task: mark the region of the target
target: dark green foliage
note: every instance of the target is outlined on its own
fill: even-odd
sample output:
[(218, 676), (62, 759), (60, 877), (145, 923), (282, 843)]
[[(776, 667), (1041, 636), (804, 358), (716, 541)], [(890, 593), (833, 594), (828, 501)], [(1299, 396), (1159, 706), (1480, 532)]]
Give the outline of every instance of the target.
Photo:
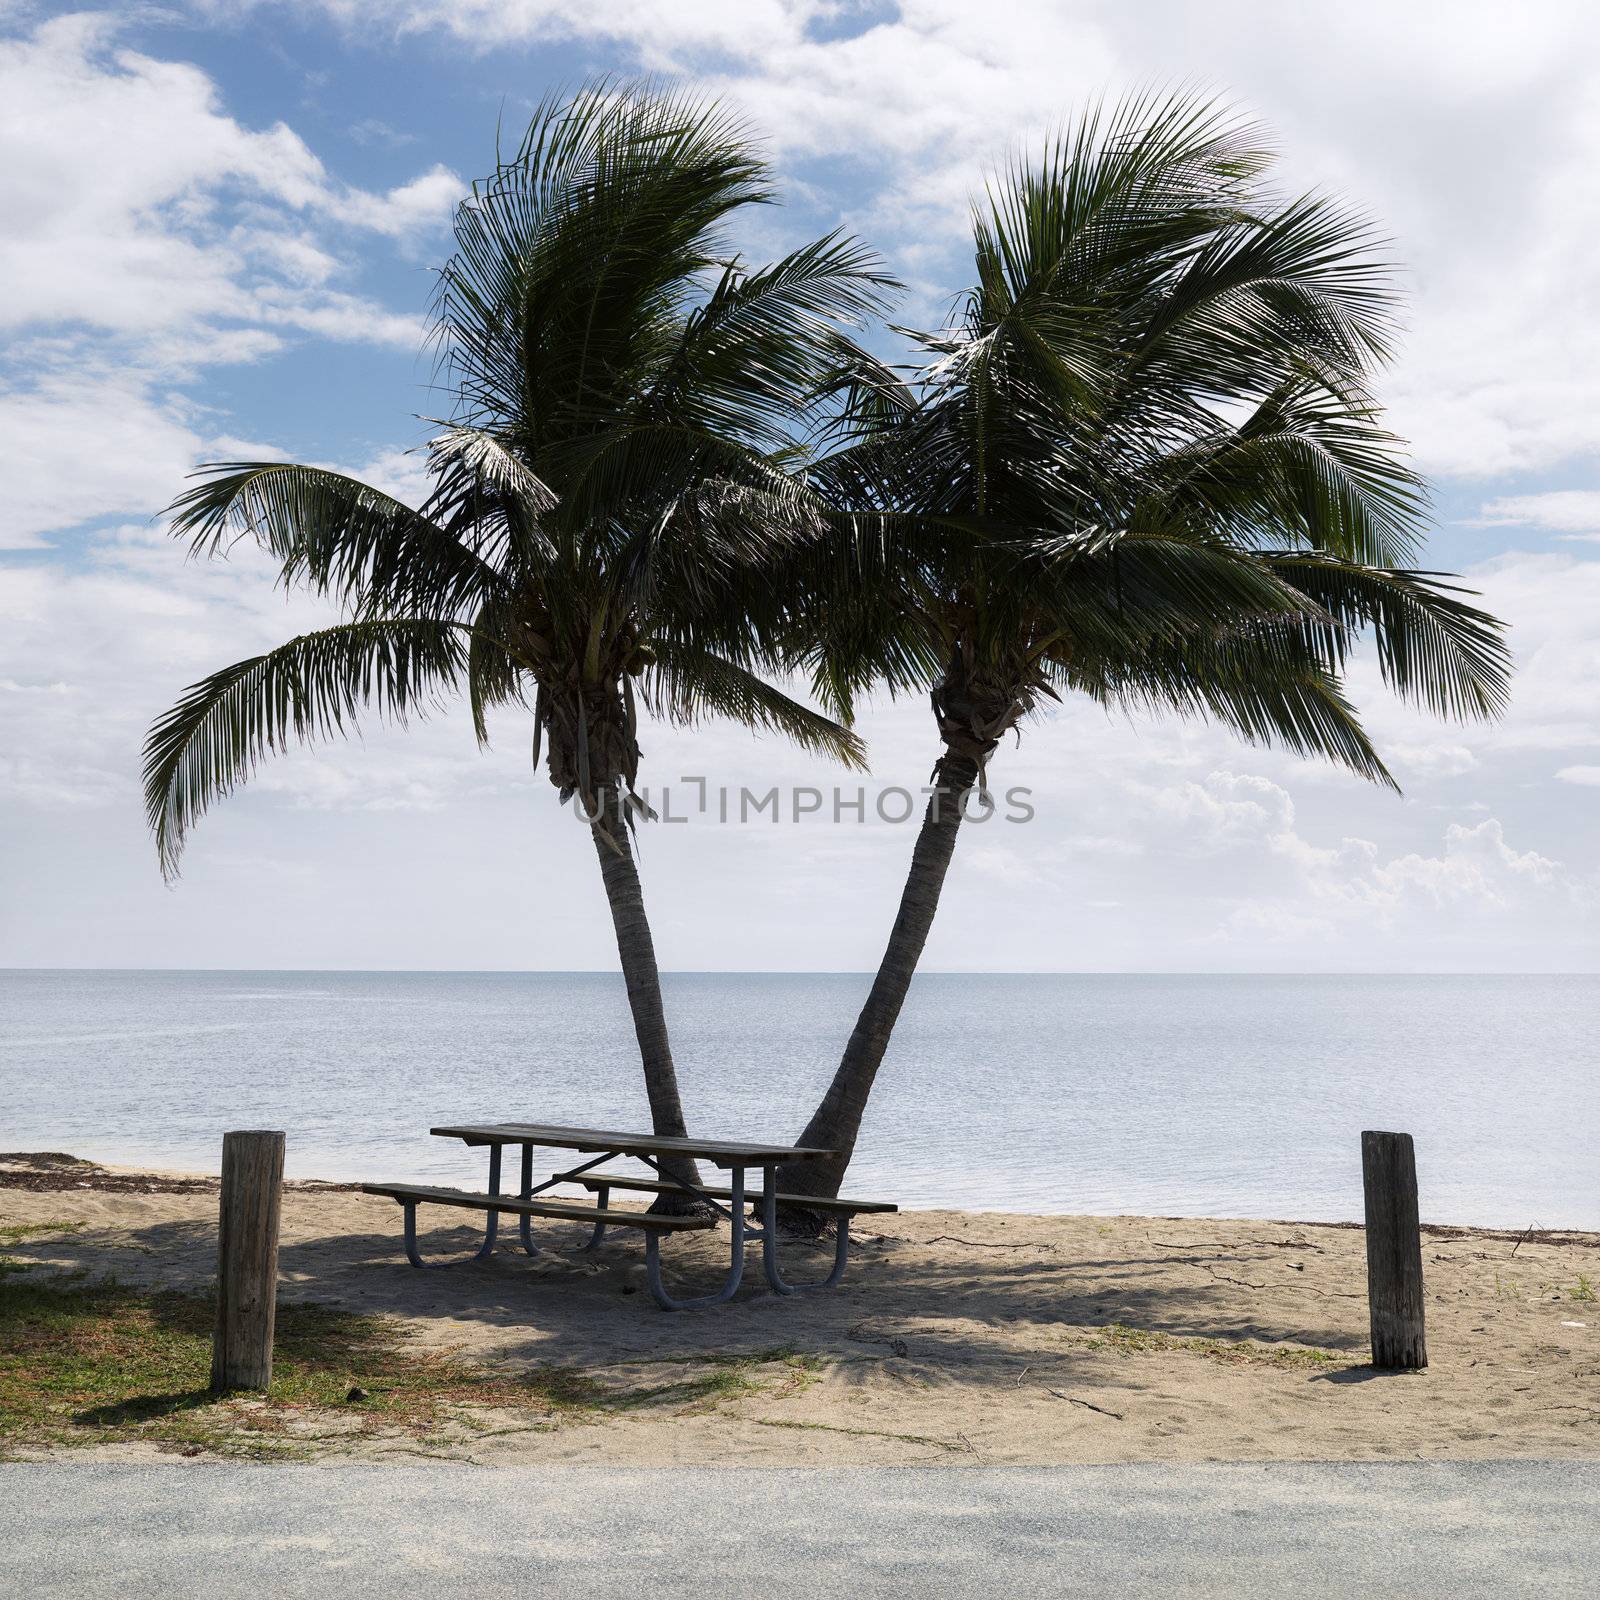
[(252, 536), (280, 563), (284, 579), (337, 602), (347, 620), (197, 683), (153, 728), (146, 750), (146, 796), (165, 871), (173, 872), (188, 832), (211, 800), (232, 790), (263, 755), (292, 741), (350, 731), (363, 708), (399, 720), (465, 688), (481, 740), (492, 708), (519, 703), (532, 709), (554, 783), (588, 802), (631, 793), (638, 767), (637, 702), (679, 721), (731, 715), (852, 763), (860, 758), (853, 736), (769, 683), (791, 603), (763, 570), (776, 550), (816, 535), (823, 510), (798, 471), (812, 408), (840, 369), (864, 359), (841, 330), (876, 309), (890, 281), (860, 245), (834, 234), (757, 269), (731, 255), (725, 230), (739, 209), (773, 199), (769, 174), (742, 127), (725, 111), (687, 96), (603, 84), (539, 109), (522, 143), (462, 205), (434, 304), (440, 371), (457, 402), (429, 445), (434, 491), (418, 511), (340, 473), (281, 463), (213, 463), (174, 505), (174, 533), (205, 555)]
[(797, 637), (824, 696), (841, 709), (870, 684), (959, 695), (981, 709), (973, 732), (982, 748), (1047, 699), (1077, 689), (1109, 705), (1215, 718), (1249, 738), (1331, 758), (1370, 778), (1388, 779), (1338, 683), (1352, 641), (1369, 632), (1389, 686), (1445, 716), (1491, 716), (1504, 705), (1508, 660), (1501, 625), (1435, 576), (1411, 570), (1426, 512), (1424, 490), (1380, 420), (1369, 377), (1391, 348), (1395, 307), (1390, 275), (1363, 221), (1323, 196), (1276, 199), (1261, 181), (1270, 159), (1254, 130), (1218, 110), (1178, 98), (1090, 113), (1032, 164), (1017, 163), (998, 178), (974, 216), (976, 282), (945, 329), (915, 336), (925, 359), (907, 375), (863, 361), (842, 375), (833, 451), (815, 475), (834, 507), (858, 514), (824, 556), (805, 552), (806, 590), (827, 596)]

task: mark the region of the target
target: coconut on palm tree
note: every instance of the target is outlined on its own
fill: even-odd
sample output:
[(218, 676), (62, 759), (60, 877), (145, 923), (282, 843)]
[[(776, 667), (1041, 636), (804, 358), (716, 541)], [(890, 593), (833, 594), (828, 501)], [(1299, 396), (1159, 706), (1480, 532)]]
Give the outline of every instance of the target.
[(1262, 186), (1269, 159), (1251, 130), (1217, 110), (1178, 98), (1088, 115), (1032, 165), (1018, 163), (995, 182), (975, 214), (976, 281), (947, 328), (919, 338), (922, 360), (909, 379), (870, 362), (855, 369), (839, 419), (841, 446), (818, 468), (817, 483), (853, 514), (851, 535), (805, 555), (807, 591), (825, 597), (796, 642), (811, 651), (818, 684), (840, 708), (868, 686), (929, 694), (938, 732), (932, 791), (886, 951), (832, 1082), (799, 1140), (840, 1154), (781, 1174), (786, 1191), (837, 1194), (879, 1066), (933, 921), (966, 804), (1003, 736), (1054, 700), (1077, 691), (1107, 706), (1214, 719), (1251, 740), (1333, 759), (1366, 778), (1393, 784), (1342, 690), (1341, 675), (1350, 645), (1370, 634), (1388, 686), (1446, 717), (1492, 716), (1503, 702), (1508, 664), (1499, 624), (1434, 575), (1413, 570), (1425, 513), (1424, 490), (1381, 423), (1369, 384), (1390, 350), (1396, 299), (1365, 225), (1326, 197), (1275, 200)]
[(283, 578), (338, 602), (343, 620), (204, 678), (153, 726), (146, 749), (146, 798), (164, 869), (172, 873), (193, 823), (273, 749), (350, 730), (363, 710), (401, 721), (452, 691), (465, 690), (480, 742), (495, 707), (528, 708), (535, 765), (543, 747), (552, 784), (586, 808), (612, 915), (656, 1132), (685, 1132), (651, 937), (629, 837), (638, 815), (639, 709), (682, 723), (715, 714), (778, 732), (851, 764), (860, 750), (848, 731), (769, 682), (771, 620), (783, 606), (761, 566), (797, 528), (796, 427), (822, 381), (856, 353), (842, 330), (874, 309), (888, 281), (863, 248), (835, 234), (754, 270), (732, 255), (726, 229), (736, 212), (774, 199), (769, 173), (739, 122), (713, 105), (680, 95), (602, 86), (539, 110), (518, 150), (462, 203), (436, 299), (436, 331), (455, 409), (428, 446), (434, 489), (419, 510), (337, 471), (275, 462), (212, 463), (174, 504), (173, 532), (209, 555), (238, 533), (253, 536), (281, 565)]

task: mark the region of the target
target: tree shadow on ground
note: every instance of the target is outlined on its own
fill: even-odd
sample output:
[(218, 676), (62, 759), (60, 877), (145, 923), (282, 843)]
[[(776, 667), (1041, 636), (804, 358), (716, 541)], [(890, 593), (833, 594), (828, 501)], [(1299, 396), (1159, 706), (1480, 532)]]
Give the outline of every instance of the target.
[(1366, 1383), (1374, 1380), (1413, 1379), (1420, 1375), (1416, 1370), (1378, 1368), (1369, 1364), (1344, 1367), (1334, 1371), (1314, 1374), (1316, 1380), (1345, 1385)]
[[(782, 1348), (822, 1359), (857, 1364), (907, 1357), (938, 1383), (1011, 1385), (1024, 1361), (1077, 1362), (1095, 1353), (1095, 1338), (1131, 1328), (1163, 1340), (1310, 1346), (1355, 1355), (1364, 1347), (1365, 1327), (1333, 1323), (1320, 1300), (1299, 1319), (1283, 1313), (1281, 1294), (1305, 1285), (1276, 1275), (1279, 1311), (1268, 1312), (1251, 1297), (1276, 1258), (1268, 1251), (1252, 1257), (1237, 1281), (1195, 1281), (1195, 1260), (1159, 1255), (1076, 1261), (1060, 1250), (1013, 1261), (985, 1248), (971, 1262), (931, 1256), (925, 1244), (870, 1234), (855, 1250), (845, 1281), (834, 1290), (785, 1298), (767, 1288), (756, 1248), (734, 1301), (698, 1313), (664, 1314), (644, 1288), (642, 1242), (612, 1235), (596, 1252), (577, 1253), (589, 1230), (562, 1226), (541, 1230), (539, 1255), (523, 1255), (513, 1225), (490, 1261), (471, 1260), (482, 1230), (450, 1223), (418, 1230), (428, 1259), (457, 1258), (454, 1270), (418, 1272), (401, 1254), (396, 1207), (394, 1231), (351, 1231), (280, 1246), (280, 1302), (327, 1302), (349, 1310), (401, 1316), (426, 1335), (458, 1340), (466, 1324), (471, 1355), (496, 1362), (600, 1366), (729, 1358)], [(10, 1253), (171, 1288), (204, 1289), (214, 1273), (215, 1224), (193, 1219), (119, 1230), (111, 1241), (94, 1230), (31, 1239)], [(664, 1249), (669, 1286), (679, 1293), (705, 1292), (726, 1269), (727, 1236), (721, 1233), (669, 1240)], [(785, 1271), (801, 1279), (825, 1276), (833, 1245), (784, 1241)], [(1226, 1246), (1214, 1256), (1235, 1268), (1249, 1252)], [(1100, 1339), (1099, 1347), (1128, 1351), (1161, 1347)]]
[(208, 1387), (165, 1394), (135, 1396), (116, 1402), (86, 1408), (73, 1413), (71, 1420), (78, 1424), (97, 1427), (110, 1427), (146, 1422), (213, 1405), (218, 1398)]

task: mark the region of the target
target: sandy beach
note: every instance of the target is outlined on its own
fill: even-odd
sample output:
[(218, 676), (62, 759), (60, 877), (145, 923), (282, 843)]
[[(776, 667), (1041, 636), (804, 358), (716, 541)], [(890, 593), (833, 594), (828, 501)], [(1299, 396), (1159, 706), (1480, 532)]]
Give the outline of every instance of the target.
[[(492, 1261), (421, 1274), (404, 1263), (395, 1204), (342, 1187), (292, 1184), (284, 1194), (280, 1300), (318, 1302), (395, 1320), (407, 1347), (514, 1373), (560, 1367), (619, 1394), (649, 1390), (649, 1401), (575, 1418), (473, 1417), (429, 1440), (430, 1451), (488, 1462), (918, 1464), (1600, 1456), (1600, 1236), (1431, 1228), (1424, 1237), (1430, 1367), (1424, 1374), (1380, 1375), (1367, 1366), (1363, 1236), (1359, 1228), (1286, 1222), (920, 1212), (863, 1220), (846, 1282), (835, 1292), (783, 1299), (752, 1275), (733, 1304), (692, 1314), (662, 1314), (645, 1293), (639, 1240), (613, 1237), (594, 1255), (574, 1255), (583, 1227), (548, 1226), (537, 1260), (505, 1245)], [(35, 1283), (51, 1272), (80, 1272), (143, 1287), (201, 1290), (215, 1269), (215, 1179), (117, 1169), (43, 1171), (0, 1159), (0, 1224), (74, 1223), (76, 1231), (33, 1234), (5, 1249)], [(371, 1430), (319, 1436), (312, 1454), (327, 1459), (414, 1457), (416, 1440)], [(719, 1239), (677, 1238), (666, 1247), (669, 1276), (683, 1286), (714, 1281), (726, 1254)], [(738, 1363), (739, 1384), (677, 1404), (672, 1383), (710, 1363)], [(424, 1248), (434, 1255), (473, 1247), (474, 1233), (438, 1209), (423, 1212)], [(821, 1267), (825, 1251), (789, 1246), (796, 1273)], [(138, 1454), (138, 1443), (96, 1448)]]

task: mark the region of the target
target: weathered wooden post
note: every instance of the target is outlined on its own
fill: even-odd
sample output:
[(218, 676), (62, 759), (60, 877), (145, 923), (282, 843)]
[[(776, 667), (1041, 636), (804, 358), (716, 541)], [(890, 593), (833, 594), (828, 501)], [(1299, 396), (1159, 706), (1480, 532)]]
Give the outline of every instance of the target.
[(267, 1131), (235, 1131), (224, 1134), (219, 1215), (218, 1292), (211, 1383), (214, 1393), (243, 1389), (266, 1391), (271, 1383), (275, 1311), (281, 1184), (284, 1164), (285, 1134)]
[(1413, 1137), (1405, 1133), (1362, 1131), (1362, 1148), (1372, 1365), (1381, 1369), (1421, 1369), (1427, 1366), (1424, 1332), (1424, 1289)]

